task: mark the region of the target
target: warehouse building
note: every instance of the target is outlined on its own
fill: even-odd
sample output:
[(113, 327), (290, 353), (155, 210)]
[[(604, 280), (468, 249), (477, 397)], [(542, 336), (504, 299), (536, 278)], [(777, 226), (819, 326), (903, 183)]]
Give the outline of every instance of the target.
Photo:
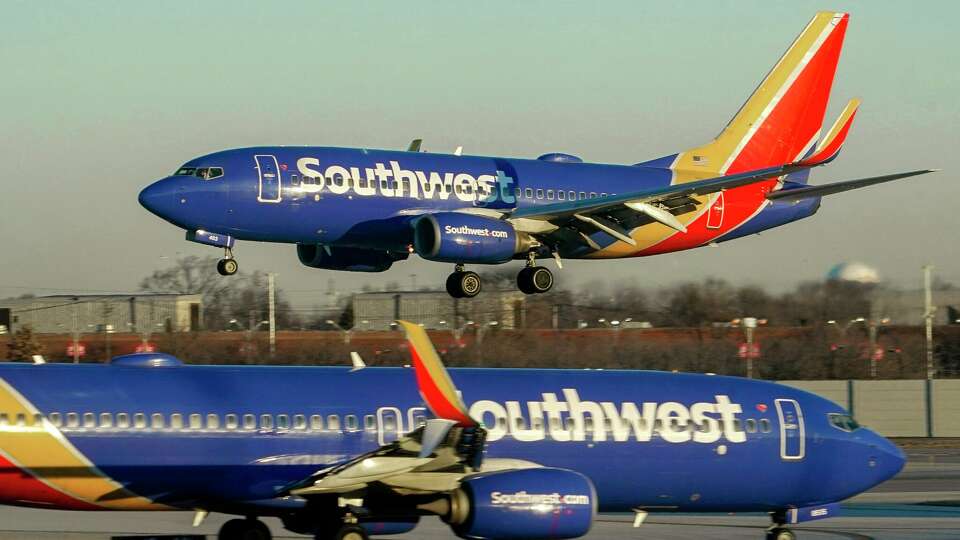
[(427, 329), (459, 329), (470, 323), (486, 326), (492, 325), (505, 329), (521, 328), (525, 304), (525, 295), (517, 290), (499, 291), (485, 291), (473, 299), (455, 299), (443, 291), (409, 291), (360, 293), (353, 296), (354, 330), (387, 330), (393, 321), (401, 319), (421, 324)]
[(202, 329), (202, 295), (160, 294), (138, 293), (134, 294), (96, 295), (60, 295), (0, 300), (0, 326), (5, 326), (10, 332), (29, 324), (36, 333), (139, 332), (177, 331), (191, 331)]

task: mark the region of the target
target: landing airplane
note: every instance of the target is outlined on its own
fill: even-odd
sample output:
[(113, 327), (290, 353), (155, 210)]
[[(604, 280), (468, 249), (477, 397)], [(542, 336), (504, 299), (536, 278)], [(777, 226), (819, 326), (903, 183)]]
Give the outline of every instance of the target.
[(184, 365), (171, 355), (140, 353), (113, 358), (111, 364), (0, 364), (0, 504), (76, 510), (195, 510), (197, 526), (210, 511), (246, 516), (228, 521), (219, 532), (220, 540), (270, 540), (270, 531), (257, 517), (277, 516), (288, 530), (320, 539), (355, 540), (413, 530), (421, 516), (438, 515), (462, 538), (542, 540), (586, 535), (597, 512), (637, 512), (638, 523), (650, 512), (769, 512), (772, 520), (767, 539), (794, 540), (789, 524), (834, 516), (843, 500), (887, 480), (903, 468), (904, 454), (888, 440), (857, 424), (843, 408), (810, 393), (769, 382), (731, 377), (646, 371), (503, 369), (445, 369), (423, 328), (403, 321), (414, 368), (214, 366)]
[(808, 187), (809, 170), (837, 158), (860, 102), (852, 99), (823, 138), (819, 136), (849, 17), (844, 13), (818, 13), (716, 139), (700, 147), (634, 165), (590, 164), (571, 154), (548, 153), (534, 160), (461, 155), (461, 148), (451, 155), (421, 153), (419, 139), (406, 152), (326, 147), (261, 147), (227, 150), (193, 159), (140, 192), (139, 202), (151, 212), (187, 231), (187, 240), (224, 248), (226, 257), (217, 264), (220, 274), (231, 275), (239, 268), (232, 250), (236, 239), (296, 244), (300, 263), (313, 268), (378, 273), (414, 253), (427, 260), (454, 263), (455, 267), (445, 287), (453, 297), (473, 297), (481, 291), (481, 279), (465, 264), (501, 264), (517, 258), (528, 262), (517, 278), (518, 289), (529, 294), (549, 291), (555, 280), (550, 270), (537, 264), (537, 258), (574, 259), (603, 259), (646, 256), (689, 249), (749, 235), (814, 215), (822, 196), (930, 172), (921, 170)]

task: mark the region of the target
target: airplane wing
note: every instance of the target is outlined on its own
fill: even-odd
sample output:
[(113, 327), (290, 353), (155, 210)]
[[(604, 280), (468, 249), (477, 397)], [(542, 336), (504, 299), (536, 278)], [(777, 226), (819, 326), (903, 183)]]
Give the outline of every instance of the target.
[[(340, 465), (319, 471), (308, 478), (289, 487), (289, 494), (302, 496), (350, 493), (376, 485), (405, 493), (428, 493), (449, 491), (456, 488), (462, 477), (480, 471), (486, 432), (482, 425), (471, 417), (424, 329), (413, 323), (397, 321), (406, 332), (419, 390), (425, 402), (436, 417), (427, 421), (424, 425), (396, 441), (355, 457)], [(505, 463), (490, 463), (484, 470), (528, 467), (537, 465), (508, 459)]]
[(919, 170), (874, 177), (839, 182), (823, 185), (802, 187), (775, 191), (768, 194), (767, 200), (796, 201), (807, 198), (824, 196), (905, 178), (938, 171), (936, 168)]

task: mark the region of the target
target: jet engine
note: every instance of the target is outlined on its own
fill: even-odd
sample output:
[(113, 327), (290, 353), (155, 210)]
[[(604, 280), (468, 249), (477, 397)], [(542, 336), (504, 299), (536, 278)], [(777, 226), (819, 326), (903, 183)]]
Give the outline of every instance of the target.
[(554, 468), (533, 468), (483, 473), (464, 478), (459, 488), (450, 495), (448, 512), (444, 517), (459, 537), (473, 539), (525, 539), (529, 540), (575, 538), (588, 533), (596, 513), (597, 501), (594, 486), (586, 476), (570, 470)]
[(395, 261), (405, 259), (408, 254), (357, 248), (343, 247), (326, 247), (322, 245), (310, 244), (297, 244), (297, 254), (301, 263), (308, 267), (332, 270), (363, 272), (383, 272), (390, 268)]
[(518, 253), (524, 253), (532, 247), (537, 245), (537, 241), (525, 233), (516, 231), (512, 224), (502, 220), (470, 214), (451, 212), (423, 215), (415, 222), (414, 241), (414, 250), (424, 259), (441, 262), (466, 263), (497, 264), (509, 261)]

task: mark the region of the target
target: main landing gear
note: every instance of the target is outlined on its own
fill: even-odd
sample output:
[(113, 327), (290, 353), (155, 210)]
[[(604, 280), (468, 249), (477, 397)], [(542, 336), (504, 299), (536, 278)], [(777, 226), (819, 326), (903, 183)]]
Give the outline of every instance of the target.
[(520, 291), (526, 294), (537, 294), (544, 293), (550, 290), (554, 283), (554, 278), (552, 273), (548, 268), (536, 265), (535, 253), (529, 252), (526, 267), (520, 271), (517, 277), (517, 285)]
[(246, 519), (233, 519), (226, 522), (221, 528), (217, 536), (218, 540), (272, 540), (272, 535), (268, 527), (262, 522), (253, 517), (249, 517)]
[(235, 274), (238, 270), (238, 264), (233, 255), (231, 248), (227, 247), (225, 250), (225, 257), (217, 262), (217, 269), (218, 273), (223, 276), (230, 276)]
[(766, 535), (766, 540), (796, 540), (796, 535), (790, 530), (779, 525), (775, 525), (768, 529)]
[(480, 277), (477, 273), (470, 271), (465, 271), (463, 264), (457, 264), (453, 273), (449, 275), (446, 281), (446, 290), (453, 298), (472, 298), (476, 296), (480, 293), (482, 286)]

